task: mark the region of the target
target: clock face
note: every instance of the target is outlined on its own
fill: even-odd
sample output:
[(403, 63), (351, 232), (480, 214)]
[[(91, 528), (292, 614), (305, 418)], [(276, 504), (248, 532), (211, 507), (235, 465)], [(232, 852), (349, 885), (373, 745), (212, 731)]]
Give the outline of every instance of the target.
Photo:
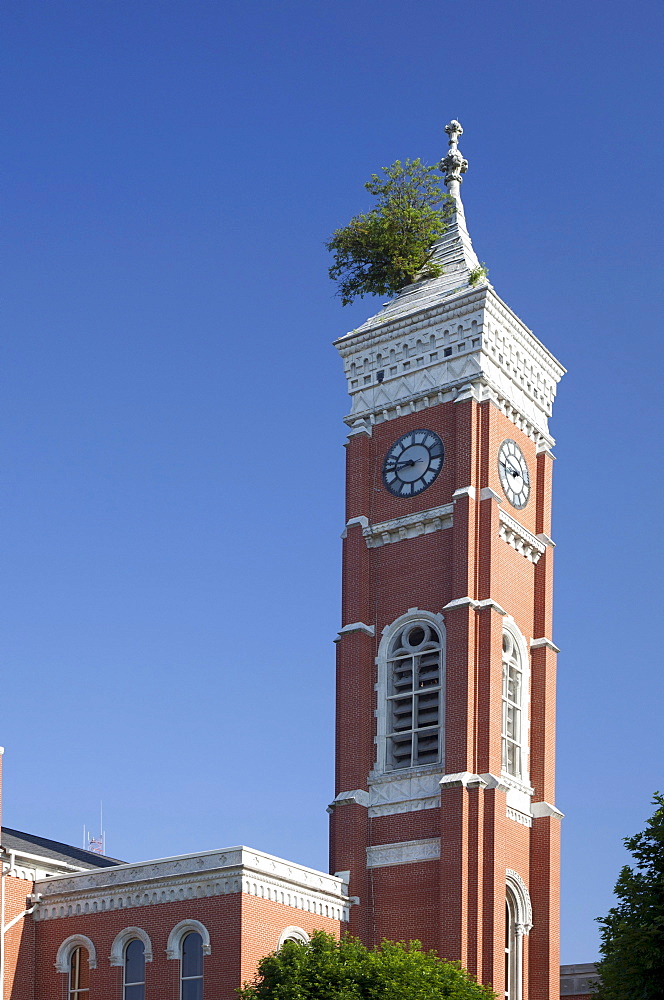
[(420, 493), (433, 483), (442, 468), (444, 460), (444, 444), (435, 432), (423, 428), (403, 434), (390, 448), (385, 457), (382, 474), (385, 485), (389, 492), (398, 497), (411, 497)]
[(524, 456), (518, 445), (512, 439), (506, 439), (500, 446), (498, 456), (498, 466), (501, 483), (506, 496), (512, 506), (519, 509), (525, 507), (528, 501), (530, 492), (530, 478), (527, 464)]

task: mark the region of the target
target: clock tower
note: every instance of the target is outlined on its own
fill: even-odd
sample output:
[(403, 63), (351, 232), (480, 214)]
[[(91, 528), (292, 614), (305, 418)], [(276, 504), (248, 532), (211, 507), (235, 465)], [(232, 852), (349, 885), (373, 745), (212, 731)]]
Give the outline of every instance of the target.
[(331, 807), (331, 871), (348, 874), (352, 932), (369, 945), (388, 940), (417, 939), (446, 959), (455, 959), (508, 1000), (553, 1000), (559, 997), (558, 917), (560, 812), (554, 804), (556, 647), (552, 640), (551, 447), (548, 419), (563, 367), (493, 290), (471, 246), (459, 189), (468, 165), (457, 147), (462, 128), (455, 120), (446, 127), (450, 149), (440, 165), (456, 211), (435, 252), (443, 275), (410, 285), (360, 327), (338, 340), (351, 399), (347, 448), (346, 526), (344, 531), (342, 624), (337, 645), (336, 795)]

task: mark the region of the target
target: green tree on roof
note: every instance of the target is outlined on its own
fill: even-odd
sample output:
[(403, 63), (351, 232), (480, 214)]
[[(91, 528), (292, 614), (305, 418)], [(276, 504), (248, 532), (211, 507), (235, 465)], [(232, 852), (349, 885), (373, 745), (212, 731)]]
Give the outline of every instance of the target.
[(443, 268), (433, 257), (433, 246), (442, 237), (454, 208), (454, 200), (444, 190), (438, 168), (426, 165), (419, 159), (398, 161), (382, 170), (382, 176), (375, 173), (365, 187), (377, 200), (375, 207), (365, 214), (354, 216), (346, 226), (336, 230), (325, 245), (335, 256), (329, 271), (330, 278), (338, 282), (338, 292), (344, 306), (365, 295), (391, 295), (412, 282), (441, 275)]

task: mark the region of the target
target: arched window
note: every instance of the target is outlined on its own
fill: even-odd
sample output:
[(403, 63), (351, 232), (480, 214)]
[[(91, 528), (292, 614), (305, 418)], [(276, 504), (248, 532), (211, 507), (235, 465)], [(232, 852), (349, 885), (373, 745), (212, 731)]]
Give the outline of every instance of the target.
[(528, 679), (524, 666), (524, 657), (516, 631), (505, 628), (503, 635), (502, 676), (502, 771), (506, 774), (525, 781), (527, 773), (527, 733)]
[(440, 763), (442, 752), (442, 731), (443, 645), (439, 629), (430, 621), (423, 618), (413, 617), (400, 626), (388, 640), (385, 677), (385, 770), (393, 770)]
[(182, 937), (182, 954), (180, 960), (180, 1000), (203, 1000), (203, 939), (197, 930)]
[(69, 967), (69, 983), (68, 996), (69, 1000), (88, 1000), (89, 992), (89, 961), (87, 949), (79, 946), (73, 949), (71, 953)]
[(517, 932), (517, 905), (512, 893), (508, 888), (506, 899), (505, 942), (505, 1000), (521, 1000), (521, 937)]
[(307, 944), (310, 939), (308, 934), (302, 928), (295, 926), (289, 926), (283, 930), (279, 938), (277, 946), (278, 951), (286, 941), (293, 941), (302, 944)]
[(124, 953), (124, 989), (123, 1000), (144, 1000), (145, 996), (145, 946), (142, 940), (133, 939), (126, 945)]
[(203, 996), (203, 940), (201, 934), (195, 931), (187, 934), (183, 937), (181, 944), (181, 958), (180, 969), (181, 989), (180, 1000), (202, 1000)]

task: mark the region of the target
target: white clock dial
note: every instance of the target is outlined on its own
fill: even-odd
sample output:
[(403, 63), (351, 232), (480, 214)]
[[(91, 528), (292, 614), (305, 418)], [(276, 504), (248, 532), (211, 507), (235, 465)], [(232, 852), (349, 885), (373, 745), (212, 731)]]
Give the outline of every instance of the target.
[(498, 456), (498, 465), (500, 480), (507, 499), (517, 509), (524, 508), (528, 501), (530, 493), (530, 479), (528, 467), (524, 455), (516, 442), (507, 438), (500, 446)]
[(394, 495), (400, 497), (411, 497), (420, 493), (434, 482), (444, 464), (444, 448), (442, 440), (434, 431), (419, 429), (403, 434), (391, 447), (386, 455), (383, 466), (383, 480), (387, 489)]

